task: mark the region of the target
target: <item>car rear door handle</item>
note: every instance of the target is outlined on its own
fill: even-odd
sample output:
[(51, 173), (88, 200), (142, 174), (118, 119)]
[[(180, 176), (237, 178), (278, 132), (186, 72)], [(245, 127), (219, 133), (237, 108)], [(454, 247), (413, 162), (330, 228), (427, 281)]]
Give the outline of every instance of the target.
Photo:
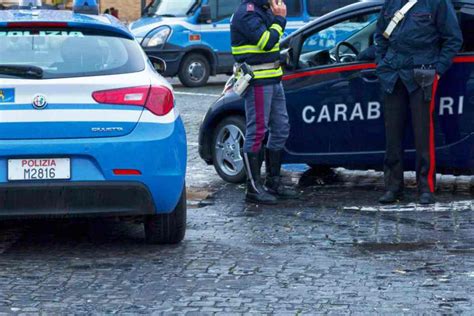
[(378, 80), (379, 80), (375, 69), (368, 69), (364, 70), (361, 70), (360, 73), (361, 77), (365, 82), (372, 83), (378, 82)]

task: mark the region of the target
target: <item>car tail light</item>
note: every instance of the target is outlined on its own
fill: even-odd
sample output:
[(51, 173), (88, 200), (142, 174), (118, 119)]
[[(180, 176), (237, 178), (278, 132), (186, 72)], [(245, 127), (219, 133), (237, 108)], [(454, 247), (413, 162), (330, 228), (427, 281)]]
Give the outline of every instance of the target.
[(172, 110), (174, 106), (174, 98), (172, 92), (168, 88), (164, 87), (156, 86), (152, 86), (145, 106), (147, 109), (156, 115), (161, 116), (168, 114)]
[(146, 102), (149, 93), (150, 87), (148, 86), (142, 86), (138, 87), (124, 88), (111, 90), (97, 91), (92, 94), (93, 99), (98, 103), (107, 104), (131, 105), (144, 106)]
[(129, 105), (142, 106), (144, 107), (154, 114), (160, 116), (168, 114), (174, 108), (174, 100), (172, 92), (168, 88), (159, 86), (140, 86), (138, 87), (134, 87), (109, 90), (97, 91), (92, 94), (93, 99), (97, 102), (103, 104)]

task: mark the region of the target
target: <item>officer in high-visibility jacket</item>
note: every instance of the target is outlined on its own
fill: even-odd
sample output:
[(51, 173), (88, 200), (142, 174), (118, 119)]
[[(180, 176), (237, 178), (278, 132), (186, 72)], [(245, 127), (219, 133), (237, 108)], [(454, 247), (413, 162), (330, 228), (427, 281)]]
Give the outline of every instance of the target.
[(403, 138), (407, 113), (411, 112), (416, 151), (416, 167), (420, 204), (431, 204), (435, 202), (434, 196), (436, 176), (435, 161), (435, 142), (434, 111), (437, 82), (450, 67), (453, 59), (462, 46), (462, 35), (451, 0), (386, 0), (377, 24), (376, 41), (376, 50), (377, 72), (385, 95), (384, 102), (384, 112), (386, 136), (386, 154), (384, 166), (386, 191), (380, 199), (380, 203), (392, 203), (401, 199), (403, 194)]
[[(278, 198), (293, 198), (297, 195), (295, 191), (282, 185), (280, 175), (282, 151), (289, 135), (289, 121), (286, 106), (286, 101), (281, 79), (283, 72), (280, 62), (280, 51), (279, 42), (283, 34), (286, 24), (286, 5), (278, 0), (243, 0), (231, 20), (232, 53), (238, 65), (244, 63), (250, 66), (254, 76), (249, 87), (244, 94), (246, 115), (246, 132), (244, 148), (244, 163), (248, 179), (246, 201), (265, 204), (275, 204)], [(269, 131), (268, 143), (266, 145), (266, 154), (267, 176), (264, 184), (261, 178), (261, 149), (267, 130)]]

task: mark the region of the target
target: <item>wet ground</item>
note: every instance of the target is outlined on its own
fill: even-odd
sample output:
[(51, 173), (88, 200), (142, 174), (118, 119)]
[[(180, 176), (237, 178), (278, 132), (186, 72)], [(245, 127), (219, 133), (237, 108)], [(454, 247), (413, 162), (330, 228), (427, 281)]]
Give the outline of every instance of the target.
[(322, 177), (300, 167), (291, 172), (287, 171), (285, 181), (299, 186), (302, 198), (273, 207), (256, 207), (243, 203), (244, 191), (243, 186), (227, 184), (218, 178), (212, 167), (206, 166), (197, 156), (197, 129), (208, 106), (220, 92), (222, 82), (200, 89), (177, 88), (178, 105), (188, 130), (189, 151), (188, 190), (190, 194), (187, 237), (182, 244), (175, 246), (152, 246), (144, 244), (142, 227), (136, 223), (107, 220), (29, 221), (1, 224), (0, 229), (0, 313), (44, 314), (102, 314), (106, 313), (135, 314), (167, 313), (222, 314), (242, 313), (299, 315), (304, 314), (461, 314), (472, 315), (474, 307), (474, 178), (439, 176), (440, 190), (437, 204), (432, 207), (421, 207), (412, 202), (416, 200), (413, 174), (407, 173), (407, 196), (403, 203), (393, 206), (381, 207), (374, 202), (382, 192), (382, 174), (372, 171), (356, 171), (337, 169), (333, 175)]

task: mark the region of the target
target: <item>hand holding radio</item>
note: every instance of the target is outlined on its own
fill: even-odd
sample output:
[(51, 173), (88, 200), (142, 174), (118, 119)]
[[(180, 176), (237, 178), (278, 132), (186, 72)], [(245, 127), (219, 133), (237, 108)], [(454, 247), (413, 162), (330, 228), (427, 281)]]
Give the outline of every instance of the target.
[(280, 16), (285, 18), (287, 15), (287, 9), (286, 4), (282, 1), (284, 0), (270, 0), (271, 9), (274, 15), (276, 16)]

